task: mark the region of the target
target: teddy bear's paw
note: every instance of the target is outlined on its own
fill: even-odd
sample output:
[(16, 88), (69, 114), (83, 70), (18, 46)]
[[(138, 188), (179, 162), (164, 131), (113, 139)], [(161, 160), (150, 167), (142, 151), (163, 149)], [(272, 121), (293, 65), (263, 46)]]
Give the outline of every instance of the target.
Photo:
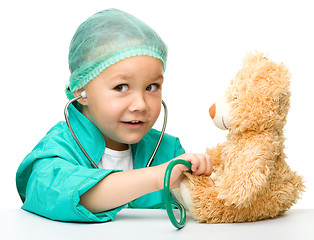
[(191, 194), (189, 188), (189, 184), (188, 179), (184, 179), (180, 184), (180, 190), (183, 202), (183, 206), (185, 207), (187, 211), (191, 212), (193, 208), (194, 208)]
[[(180, 184), (180, 185), (178, 188), (172, 189), (172, 192), (175, 197), (177, 201), (179, 201), (181, 205), (183, 205), (184, 208), (191, 213), (192, 209), (193, 211), (194, 206), (191, 194), (189, 188), (189, 181), (186, 177)], [(192, 217), (196, 218), (195, 216)]]

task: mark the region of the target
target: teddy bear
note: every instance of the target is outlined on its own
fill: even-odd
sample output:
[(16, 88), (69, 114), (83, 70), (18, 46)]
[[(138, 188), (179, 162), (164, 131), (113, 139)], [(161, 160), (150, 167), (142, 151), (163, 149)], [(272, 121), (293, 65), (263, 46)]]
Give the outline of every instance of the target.
[(174, 196), (192, 215), (198, 222), (215, 223), (250, 222), (275, 217), (287, 211), (301, 196), (305, 189), (303, 177), (292, 171), (285, 160), (286, 156), (284, 152), (284, 129), (290, 104), (290, 74), (286, 66), (282, 63), (278, 64), (265, 57), (263, 53), (257, 52), (251, 52), (244, 57), (242, 68), (232, 80), (223, 98), (210, 107), (210, 115), (216, 126), (229, 131), (226, 141), (211, 149), (207, 148), (206, 152), (210, 155), (213, 166), (213, 173), (210, 177), (206, 176), (197, 176), (187, 173), (179, 188), (173, 190)]

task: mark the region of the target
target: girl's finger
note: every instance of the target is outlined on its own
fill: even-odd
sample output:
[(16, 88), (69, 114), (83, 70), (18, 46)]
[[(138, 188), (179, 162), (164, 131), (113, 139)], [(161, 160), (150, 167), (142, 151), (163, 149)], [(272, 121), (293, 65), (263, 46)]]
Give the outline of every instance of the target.
[(200, 154), (198, 154), (194, 157), (196, 158), (198, 162), (198, 166), (196, 170), (193, 173), (193, 175), (199, 175), (203, 174), (206, 170), (206, 161), (204, 155)]
[(195, 154), (191, 154), (189, 157), (191, 164), (191, 169), (193, 173), (197, 171), (199, 167), (200, 163), (200, 161), (199, 157)]

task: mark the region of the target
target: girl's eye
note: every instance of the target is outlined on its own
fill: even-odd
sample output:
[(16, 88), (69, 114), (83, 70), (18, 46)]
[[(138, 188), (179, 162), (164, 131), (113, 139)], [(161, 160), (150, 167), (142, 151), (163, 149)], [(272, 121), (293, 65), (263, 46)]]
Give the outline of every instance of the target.
[(116, 91), (122, 92), (126, 92), (128, 89), (128, 85), (126, 84), (122, 84), (117, 86), (114, 88)]
[(157, 84), (153, 84), (149, 85), (146, 89), (146, 91), (154, 92), (155, 91), (159, 88), (159, 85)]

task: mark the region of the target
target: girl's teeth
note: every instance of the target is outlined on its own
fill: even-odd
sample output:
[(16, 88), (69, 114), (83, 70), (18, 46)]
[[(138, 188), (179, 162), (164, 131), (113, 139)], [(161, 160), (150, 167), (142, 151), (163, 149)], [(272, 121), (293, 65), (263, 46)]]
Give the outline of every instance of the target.
[(139, 123), (139, 121), (130, 121), (133, 123)]

